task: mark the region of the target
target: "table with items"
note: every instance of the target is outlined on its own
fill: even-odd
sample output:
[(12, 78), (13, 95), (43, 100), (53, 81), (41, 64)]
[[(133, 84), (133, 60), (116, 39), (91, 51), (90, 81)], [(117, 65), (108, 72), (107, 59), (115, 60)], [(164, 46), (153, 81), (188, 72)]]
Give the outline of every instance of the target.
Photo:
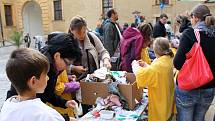
[(141, 104), (137, 104), (137, 106), (133, 111), (121, 110), (117, 111), (113, 111), (101, 110), (98, 114), (97, 116), (93, 111), (88, 112), (87, 114), (77, 120), (80, 121), (123, 121), (121, 120), (128, 121), (136, 121), (140, 120), (142, 121), (146, 120), (147, 121), (147, 116), (146, 112), (148, 104), (148, 102), (145, 102)]
[[(91, 111), (90, 111), (82, 117), (77, 119), (79, 120), (77, 121), (119, 121), (123, 120), (130, 121), (135, 121), (140, 120), (142, 121), (147, 120), (147, 116), (148, 96), (148, 90), (146, 89), (140, 89), (137, 87), (135, 75), (120, 71), (116, 71), (108, 72), (105, 68), (95, 71), (94, 75), (88, 75), (85, 81), (81, 82), (81, 91), (82, 103), (85, 104), (91, 105), (95, 105)], [(99, 81), (97, 80), (95, 79), (99, 77)]]

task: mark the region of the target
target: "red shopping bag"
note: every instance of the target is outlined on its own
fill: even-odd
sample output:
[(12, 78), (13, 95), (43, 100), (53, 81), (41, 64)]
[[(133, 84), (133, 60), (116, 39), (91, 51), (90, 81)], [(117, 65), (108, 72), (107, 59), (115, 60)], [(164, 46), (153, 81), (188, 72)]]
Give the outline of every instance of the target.
[(209, 65), (206, 59), (202, 50), (202, 48), (200, 45), (200, 35), (199, 30), (195, 29), (194, 32), (198, 42), (195, 42), (190, 51), (186, 54), (186, 58), (185, 62), (182, 67), (178, 75), (178, 85), (180, 89), (189, 90), (191, 90), (202, 86), (208, 83), (214, 79), (212, 78), (214, 78)]

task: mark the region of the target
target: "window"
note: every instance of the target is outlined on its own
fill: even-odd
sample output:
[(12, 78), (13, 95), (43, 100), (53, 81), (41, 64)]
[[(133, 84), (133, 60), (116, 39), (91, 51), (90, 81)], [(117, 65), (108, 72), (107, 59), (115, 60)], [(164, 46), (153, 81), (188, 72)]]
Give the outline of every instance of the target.
[(113, 8), (113, 1), (111, 0), (102, 0), (102, 6), (103, 14), (106, 15), (107, 11), (112, 8)]
[(12, 12), (12, 9), (11, 5), (4, 5), (5, 15), (6, 26), (13, 26)]
[(53, 4), (54, 2), (54, 20), (62, 20), (62, 9), (61, 0), (54, 0)]
[(161, 2), (164, 2), (164, 4), (169, 4), (169, 0), (156, 0), (155, 3), (156, 1), (156, 5), (160, 5)]

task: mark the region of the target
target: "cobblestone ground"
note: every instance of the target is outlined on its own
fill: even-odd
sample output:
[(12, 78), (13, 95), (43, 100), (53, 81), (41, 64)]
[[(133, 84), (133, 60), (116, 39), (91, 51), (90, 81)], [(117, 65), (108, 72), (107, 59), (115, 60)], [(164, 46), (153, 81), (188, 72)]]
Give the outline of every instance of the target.
[[(10, 84), (6, 76), (5, 70), (5, 66), (11, 52), (15, 49), (17, 48), (13, 46), (9, 46), (5, 47), (0, 47), (0, 109), (5, 99), (7, 90), (9, 89), (10, 85)], [(205, 121), (213, 121), (213, 117), (215, 113), (215, 98), (213, 102), (213, 103), (210, 108), (206, 115), (206, 117)]]
[(9, 89), (10, 84), (7, 78), (5, 70), (6, 64), (7, 61), (11, 52), (15, 49), (17, 48), (13, 46), (9, 46), (7, 47), (1, 47), (0, 50), (0, 107), (2, 106), (3, 102), (5, 99), (7, 90)]

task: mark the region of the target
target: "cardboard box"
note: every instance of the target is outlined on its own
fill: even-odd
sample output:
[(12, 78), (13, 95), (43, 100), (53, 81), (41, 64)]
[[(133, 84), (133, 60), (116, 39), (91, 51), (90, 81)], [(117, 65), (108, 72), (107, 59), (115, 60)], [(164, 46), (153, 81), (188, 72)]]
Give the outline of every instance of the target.
[[(82, 102), (83, 104), (94, 105), (97, 98), (98, 97), (106, 98), (109, 95), (107, 85), (109, 85), (101, 82), (86, 82), (82, 81), (80, 82), (81, 88)], [(119, 84), (118, 87), (120, 91), (120, 92), (125, 98), (128, 103), (129, 108), (130, 110), (134, 109), (135, 105), (136, 105), (135, 100), (140, 101), (142, 97), (142, 89), (138, 89), (135, 80), (136, 80), (135, 75), (131, 73), (127, 73), (127, 75), (126, 77), (128, 82), (132, 83), (130, 84)]]

